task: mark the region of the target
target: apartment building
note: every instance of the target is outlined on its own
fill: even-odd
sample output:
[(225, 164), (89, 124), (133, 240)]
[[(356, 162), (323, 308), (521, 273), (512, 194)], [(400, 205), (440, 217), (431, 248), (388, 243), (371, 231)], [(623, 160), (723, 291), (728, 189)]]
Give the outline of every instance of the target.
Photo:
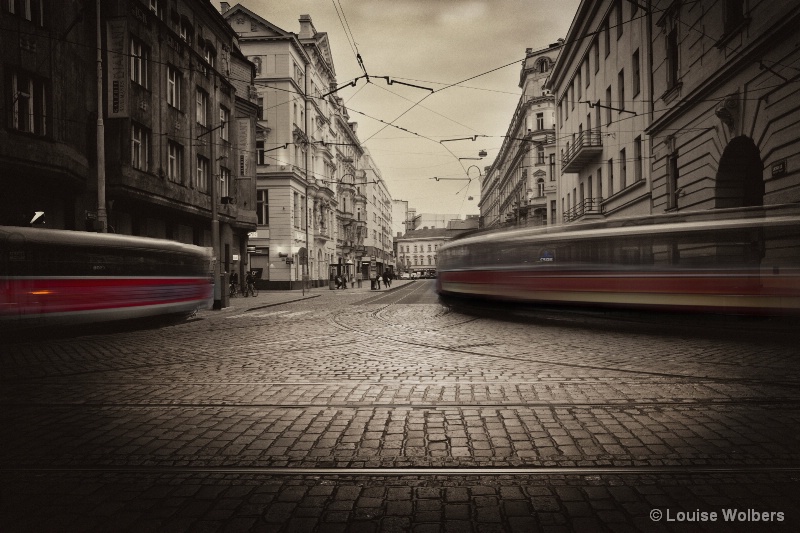
[(623, 0), (582, 1), (567, 34), (556, 67), (545, 85), (556, 97), (556, 140), (559, 181), (556, 217), (565, 223), (615, 216), (651, 214), (650, 145), (644, 132), (650, 122), (651, 98), (648, 11), (635, 2)]
[(555, 99), (545, 84), (563, 44), (559, 41), (542, 50), (527, 49), (525, 59), (522, 64), (519, 83), (522, 93), (496, 159), (481, 178), (481, 197), (479, 205), (484, 227), (493, 227), (510, 224), (539, 226), (555, 223), (555, 217), (549, 215), (557, 200), (557, 180), (555, 160)]
[(360, 268), (364, 258), (376, 257), (383, 265), (391, 256), (391, 244), (386, 248), (390, 216), (385, 203), (390, 197), (375, 163), (366, 153), (357, 136), (357, 123), (350, 121), (346, 107), (337, 92), (336, 74), (327, 34), (317, 31), (310, 15), (299, 15), (299, 33), (284, 30), (243, 6), (223, 4), (223, 15), (236, 33), (243, 53), (255, 66), (258, 103), (261, 114), (256, 135), (258, 216), (257, 230), (251, 236), (250, 258), (262, 271), (261, 288), (300, 288), (305, 276), (309, 286), (326, 286), (336, 273), (351, 276)]
[(800, 204), (800, 138), (796, 125), (800, 120), (800, 102), (796, 93), (797, 66), (800, 62), (800, 51), (796, 44), (800, 35), (800, 4), (775, 0), (675, 2), (656, 0), (652, 2), (653, 118), (646, 131), (653, 144), (653, 212), (667, 212), (794, 204)]
[[(255, 230), (255, 182), (246, 175), (254, 137), (256, 112), (251, 64), (238, 52), (234, 33), (209, 0), (105, 0), (97, 14), (95, 2), (27, 0), (23, 2), (4, 2), (0, 8), (2, 31), (21, 46), (3, 47), (0, 75), (3, 80), (6, 121), (0, 132), (0, 178), (12, 195), (3, 195), (0, 207), (4, 223), (27, 224), (26, 213), (43, 210), (49, 228), (95, 230), (168, 239), (213, 248), (219, 269), (229, 270), (246, 246), (248, 233)], [(105, 205), (98, 205), (98, 160), (105, 194)], [(98, 92), (97, 61), (102, 63), (102, 85)], [(102, 128), (98, 127), (98, 98), (102, 104)], [(98, 15), (102, 42), (96, 42)]]

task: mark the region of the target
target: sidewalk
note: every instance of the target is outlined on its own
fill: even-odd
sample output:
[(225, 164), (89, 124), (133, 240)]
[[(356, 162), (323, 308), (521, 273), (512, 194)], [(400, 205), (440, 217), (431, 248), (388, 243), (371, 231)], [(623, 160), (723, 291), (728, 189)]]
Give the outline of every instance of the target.
[(217, 311), (209, 310), (202, 312), (214, 313), (230, 311), (243, 311), (285, 304), (312, 298), (317, 298), (326, 294), (378, 293), (395, 290), (414, 282), (416, 280), (401, 280), (397, 279), (392, 281), (392, 287), (378, 290), (371, 290), (369, 281), (362, 281), (362, 288), (357, 287), (357, 281), (354, 288), (340, 289), (332, 290), (328, 287), (319, 287), (306, 289), (304, 294), (303, 289), (287, 290), (260, 290), (257, 297), (247, 296), (249, 297), (237, 296), (229, 299), (229, 306)]

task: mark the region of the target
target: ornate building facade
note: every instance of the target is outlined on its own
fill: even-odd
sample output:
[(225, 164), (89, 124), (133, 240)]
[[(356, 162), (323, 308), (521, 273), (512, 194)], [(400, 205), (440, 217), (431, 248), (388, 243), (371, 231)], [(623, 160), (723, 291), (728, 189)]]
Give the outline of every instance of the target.
[(258, 228), (251, 236), (250, 257), (252, 264), (262, 272), (262, 288), (299, 288), (306, 275), (310, 286), (327, 286), (334, 274), (354, 275), (374, 247), (370, 232), (382, 227), (376, 216), (371, 218), (370, 186), (373, 181), (382, 182), (374, 162), (367, 157), (357, 135), (357, 124), (351, 121), (342, 100), (337, 94), (336, 75), (327, 34), (316, 30), (310, 16), (301, 14), (299, 34), (284, 30), (244, 7), (223, 5), (223, 15), (237, 34), (243, 52), (256, 67), (256, 81), (259, 107), (261, 111), (256, 141), (257, 163)]
[(557, 195), (557, 177), (555, 167), (555, 128), (554, 97), (545, 87), (545, 82), (551, 71), (562, 45), (560, 41), (542, 50), (527, 49), (520, 74), (520, 86), (523, 91), (497, 157), (494, 162), (481, 177), (481, 198), (479, 205), (484, 227), (493, 227), (507, 224), (522, 225), (545, 225), (556, 222), (549, 214), (555, 206)]

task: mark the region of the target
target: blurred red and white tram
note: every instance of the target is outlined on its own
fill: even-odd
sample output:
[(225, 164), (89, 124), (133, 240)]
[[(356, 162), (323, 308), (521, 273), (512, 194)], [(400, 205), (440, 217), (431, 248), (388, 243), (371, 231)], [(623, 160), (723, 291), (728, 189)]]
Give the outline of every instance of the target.
[(449, 242), (439, 249), (437, 291), (444, 302), (495, 300), (529, 303), (752, 314), (800, 314), (800, 216), (795, 212), (759, 208), (621, 219), (559, 227), (516, 229), (473, 234)]
[(210, 307), (213, 302), (213, 287), (210, 273), (211, 255), (207, 249), (166, 240), (108, 234), (34, 228), (0, 226), (0, 328), (7, 329), (15, 326), (87, 323), (173, 314), (188, 314), (197, 310)]

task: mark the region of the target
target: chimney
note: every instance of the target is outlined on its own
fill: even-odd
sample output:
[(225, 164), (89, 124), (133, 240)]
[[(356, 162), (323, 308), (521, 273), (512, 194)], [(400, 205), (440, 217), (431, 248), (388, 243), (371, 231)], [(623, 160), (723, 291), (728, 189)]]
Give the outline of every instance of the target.
[(313, 25), (310, 15), (304, 14), (306, 15), (301, 15), (299, 20), (300, 24), (300, 28), (299, 39), (309, 39), (313, 38), (316, 33), (316, 31)]
[(223, 14), (229, 10), (230, 8), (230, 4), (227, 2), (221, 2), (220, 7), (221, 5), (221, 13), (223, 13)]

